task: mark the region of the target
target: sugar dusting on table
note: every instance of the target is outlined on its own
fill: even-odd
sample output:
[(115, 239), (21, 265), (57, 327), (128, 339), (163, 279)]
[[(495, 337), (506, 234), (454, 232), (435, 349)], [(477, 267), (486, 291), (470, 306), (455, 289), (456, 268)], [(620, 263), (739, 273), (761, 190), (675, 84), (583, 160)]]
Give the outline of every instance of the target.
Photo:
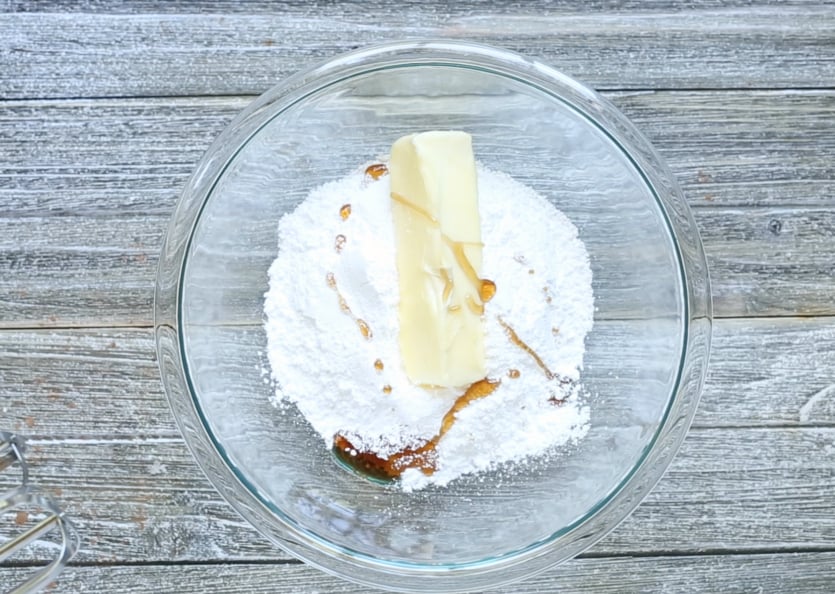
[[(417, 448), (438, 434), (443, 417), (465, 389), (429, 389), (412, 385), (401, 366), (398, 342), (398, 286), (388, 177), (367, 175), (365, 166), (342, 179), (316, 187), (298, 207), (279, 221), (279, 253), (270, 270), (270, 284), (265, 300), (268, 351), (276, 402), (291, 401), (330, 447), (336, 435), (345, 435), (357, 450), (387, 457), (407, 448)], [(484, 311), (487, 377), (501, 384), (489, 396), (475, 400), (457, 412), (454, 423), (438, 442), (434, 472), (428, 475), (416, 468), (406, 470), (398, 483), (407, 491), (431, 484), (443, 485), (464, 474), (493, 469), (499, 464), (544, 454), (582, 438), (588, 430), (589, 410), (583, 401), (580, 379), (585, 337), (593, 325), (593, 300), (589, 259), (573, 223), (544, 198), (508, 175), (478, 166), (479, 207), (483, 241), (483, 276), (496, 282), (497, 292)]]

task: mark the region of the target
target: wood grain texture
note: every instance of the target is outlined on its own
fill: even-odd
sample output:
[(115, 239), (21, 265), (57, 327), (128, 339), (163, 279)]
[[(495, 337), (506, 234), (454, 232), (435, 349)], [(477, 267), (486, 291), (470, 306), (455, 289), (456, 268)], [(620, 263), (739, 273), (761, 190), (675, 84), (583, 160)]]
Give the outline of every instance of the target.
[[(151, 332), (143, 329), (47, 332), (0, 332), (0, 380), (4, 419), (30, 438), (33, 481), (58, 494), (89, 540), (79, 560), (85, 563), (141, 562), (287, 559), (262, 540), (219, 497), (201, 473), (174, 428), (162, 395), (151, 356)], [(596, 555), (687, 553), (721, 551), (835, 550), (835, 531), (832, 457), (835, 452), (835, 393), (830, 383), (835, 322), (819, 320), (736, 320), (718, 322), (714, 362), (696, 425), (667, 475), (630, 519), (591, 551)], [(770, 345), (762, 359), (751, 362), (742, 358), (764, 344)], [(39, 547), (22, 559), (44, 559), (52, 549)], [(9, 517), (0, 519), (0, 535), (13, 528)]]
[[(248, 102), (248, 98), (204, 99), (169, 100), (37, 102), (5, 104), (0, 108), (0, 141), (6, 158), (0, 172), (0, 301), (4, 306), (0, 327), (58, 326), (149, 325), (151, 297), (157, 252), (168, 217), (188, 174), (217, 132)], [(694, 206), (709, 258), (717, 316), (833, 314), (832, 299), (822, 287), (831, 287), (833, 254), (832, 177), (835, 93), (744, 93), (723, 93), (721, 103), (708, 93), (664, 93), (620, 94), (612, 98), (646, 130), (672, 164)], [(681, 138), (693, 137), (693, 145), (682, 145)]]
[[(830, 487), (834, 476), (830, 458), (835, 452), (835, 427), (795, 429), (698, 429), (691, 432), (664, 479), (626, 521), (587, 553), (597, 556), (689, 554), (718, 552), (769, 552), (835, 550), (835, 495)], [(77, 563), (202, 562), (217, 560), (286, 560), (288, 556), (265, 541), (220, 498), (199, 470), (186, 447), (179, 439), (32, 440), (29, 448), (35, 482), (58, 495), (87, 541), (77, 558)], [(16, 558), (31, 561), (48, 558), (53, 547), (35, 544)], [(15, 517), (0, 516), (0, 536), (13, 532)]]
[(697, 93), (679, 92), (610, 93), (606, 94), (646, 135), (673, 170), (692, 206), (827, 206), (833, 203), (832, 183), (835, 178), (835, 93), (827, 91), (794, 91)]
[(152, 330), (103, 329), (87, 331), (0, 332), (0, 410), (3, 427), (33, 436), (79, 439), (95, 439), (113, 437), (180, 437), (163, 393), (155, 355)]
[[(253, 99), (249, 97), (122, 100), (32, 101), (0, 103), (0, 144), (4, 157), (0, 167), (0, 217), (76, 215), (101, 217), (116, 214), (168, 214), (201, 155), (229, 121)], [(835, 91), (786, 92), (678, 92), (607, 93), (608, 97), (636, 123), (670, 165), (693, 206), (832, 206), (835, 202), (831, 190), (835, 173)]]
[[(636, 13), (653, 13), (686, 9), (695, 10), (746, 8), (768, 6), (774, 2), (751, 0), (689, 0), (685, 6), (674, 0), (659, 0), (649, 3), (638, 0), (590, 0), (584, 3), (573, 0), (506, 0), (497, 8), (506, 12), (552, 12), (557, 14), (582, 12), (594, 14), (603, 12)], [(161, 0), (7, 0), (7, 12), (18, 13), (68, 13), (81, 14), (93, 12), (109, 14), (141, 15), (146, 14), (183, 14), (182, 6)], [(237, 0), (198, 0), (187, 3), (191, 13), (197, 13), (261, 15), (298, 11), (305, 6), (309, 14), (325, 13), (333, 9), (334, 0), (252, 0), (242, 3)], [(455, 7), (447, 7), (449, 11), (465, 13), (490, 10), (479, 0), (460, 0)], [(832, 5), (832, 1), (786, 0), (779, 5), (797, 8)], [(347, 10), (369, 8), (368, 0), (339, 0), (338, 4)], [(405, 10), (426, 9), (426, 3), (421, 0), (402, 0), (399, 5)]]
[(835, 383), (832, 372), (835, 366), (835, 320), (831, 318), (802, 318), (797, 319), (721, 320), (715, 323), (708, 377), (694, 425), (705, 427), (755, 426), (816, 424), (830, 426), (835, 424)]
[(835, 12), (825, 5), (799, 7), (787, 5), (673, 8), (668, 4), (658, 11), (625, 12), (620, 9), (584, 13), (581, 5), (513, 4), (508, 6), (467, 3), (445, 5), (443, 10), (417, 3), (394, 6), (385, 2), (374, 1), (360, 4), (322, 4), (314, 9), (303, 4), (287, 3), (273, 11), (251, 14), (116, 14), (6, 13), (0, 16), (0, 26), (5, 33), (0, 44), (4, 67), (0, 73), (0, 97), (29, 98), (259, 94), (288, 74), (343, 51), (376, 42), (419, 37), (441, 37), (477, 41), (505, 47), (538, 58), (598, 88), (801, 88), (829, 86), (835, 73), (835, 50), (831, 39)]
[[(39, 439), (87, 440), (140, 437), (175, 438), (179, 435), (164, 397), (155, 359), (152, 332), (148, 329), (89, 329), (54, 331), (0, 331), (0, 411), (4, 426)], [(835, 425), (835, 385), (831, 371), (835, 363), (835, 319), (786, 319), (719, 320), (715, 324), (709, 375), (693, 426), (707, 428), (791, 426), (802, 427), (830, 427)], [(617, 346), (613, 344), (611, 356), (617, 356)], [(240, 361), (240, 368), (248, 367), (246, 361)]]
[[(152, 323), (152, 299), (158, 251), (167, 223), (166, 216), (113, 216), (103, 217), (84, 216), (0, 218), (0, 303), (4, 306), (0, 328), (87, 326), (146, 326)], [(701, 208), (695, 214), (708, 257), (716, 317), (820, 315), (833, 315), (835, 309), (832, 295), (835, 261), (835, 211), (830, 209), (756, 208)], [(260, 292), (242, 294), (237, 317), (256, 322), (261, 318)], [(251, 264), (261, 266), (266, 274), (270, 256)]]
[(34, 218), (0, 219), (0, 303), (2, 307), (2, 326), (114, 326), (149, 325), (153, 319), (152, 306), (155, 272), (159, 247), (166, 224), (166, 217), (125, 217), (95, 218), (80, 216), (42, 219)]
[[(776, 554), (595, 559), (576, 559), (528, 580), (499, 589), (489, 590), (489, 594), (541, 594), (547, 592), (576, 592), (621, 594), (625, 592), (663, 592), (667, 594), (722, 591), (729, 594), (757, 592), (798, 592), (828, 594), (835, 578), (835, 553)], [(225, 565), (108, 567), (104, 569), (93, 567), (71, 567), (60, 578), (52, 592), (56, 594), (74, 594), (89, 590), (97, 592), (122, 592), (126, 594), (236, 594), (242, 592), (254, 594), (360, 594), (379, 591), (345, 582), (301, 564), (242, 564)], [(12, 582), (27, 575), (28, 568), (0, 568), (0, 583)]]
[[(205, 480), (180, 437), (161, 392), (150, 329), (154, 271), (161, 235), (184, 181), (214, 137), (255, 96), (301, 68), (366, 43), (432, 35), (491, 43), (535, 57), (600, 89), (638, 125), (672, 167), (694, 209), (709, 258), (717, 315), (709, 377), (693, 429), (668, 473), (634, 515), (581, 558), (500, 592), (831, 592), (835, 577), (835, 373), (835, 195), (835, 6), (832, 2), (727, 0), (639, 2), (635, 0), (461, 2), (281, 0), (168, 2), (10, 0), (0, 4), (0, 391), (0, 425), (30, 435), (33, 479), (58, 496), (81, 527), (84, 551), (58, 584), (56, 592), (367, 592), (289, 559), (240, 519)], [(0, 591), (54, 553), (54, 546), (40, 544), (0, 567)], [(16, 527), (16, 517), (0, 517), (0, 544)], [(12, 483), (9, 474), (0, 472), (0, 492)]]
[(835, 289), (835, 241), (835, 213), (830, 209), (700, 209), (694, 213), (704, 244), (711, 276), (715, 314), (720, 317), (770, 315), (831, 315), (833, 308), (832, 294)]

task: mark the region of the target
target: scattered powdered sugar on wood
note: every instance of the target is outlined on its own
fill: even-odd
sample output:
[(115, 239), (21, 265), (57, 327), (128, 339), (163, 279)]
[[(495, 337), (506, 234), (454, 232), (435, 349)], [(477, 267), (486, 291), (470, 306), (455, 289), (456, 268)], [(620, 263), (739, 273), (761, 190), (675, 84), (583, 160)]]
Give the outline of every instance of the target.
[[(270, 287), (265, 297), (267, 355), (276, 389), (276, 401), (291, 401), (330, 448), (335, 434), (345, 435), (357, 449), (386, 457), (404, 448), (420, 446), (439, 432), (442, 418), (466, 388), (431, 390), (412, 385), (402, 368), (398, 343), (398, 288), (388, 176), (373, 181), (362, 169), (344, 178), (315, 188), (298, 208), (279, 221), (279, 254), (270, 269)], [(437, 446), (436, 470), (431, 476), (412, 468), (401, 476), (400, 485), (408, 491), (432, 484), (443, 485), (461, 475), (496, 468), (500, 463), (524, 460), (578, 440), (588, 431), (589, 409), (583, 403), (580, 383), (585, 337), (593, 325), (593, 299), (588, 256), (573, 224), (547, 200), (507, 175), (478, 166), (479, 207), (484, 245), (482, 276), (496, 282), (497, 293), (485, 307), (486, 358), (488, 377), (502, 383), (491, 395), (474, 401), (457, 413), (456, 420)], [(509, 338), (508, 328), (540, 357), (552, 378), (532, 356)], [(356, 320), (363, 320), (372, 334), (365, 339)], [(350, 203), (350, 215), (344, 218), (339, 211)], [(351, 314), (340, 307), (340, 295)]]

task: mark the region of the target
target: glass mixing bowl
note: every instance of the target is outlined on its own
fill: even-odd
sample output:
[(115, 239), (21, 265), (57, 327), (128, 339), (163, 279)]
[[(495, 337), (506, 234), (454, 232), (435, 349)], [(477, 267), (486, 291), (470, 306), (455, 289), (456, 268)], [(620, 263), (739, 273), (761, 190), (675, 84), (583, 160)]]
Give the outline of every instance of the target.
[[(605, 99), (550, 67), (509, 52), (469, 43), (435, 41), (391, 43), (349, 53), (288, 79), (260, 97), (231, 123), (206, 153), (184, 190), (163, 243), (155, 296), (155, 328), (159, 362), (169, 402), (186, 441), (210, 481), (242, 516), (279, 547), (319, 568), (359, 583), (400, 591), (453, 591), (481, 589), (525, 577), (575, 556), (606, 534), (631, 512), (662, 475), (682, 441), (696, 409), (708, 358), (711, 322), (708, 273), (697, 229), (676, 181), (643, 136)], [(462, 478), (445, 487), (407, 493), (366, 480), (341, 468), (323, 441), (293, 409), (279, 410), (270, 403), (272, 387), (267, 380), (262, 308), (269, 266), (277, 254), (277, 222), (319, 184), (338, 178), (387, 150), (397, 136), (432, 129), (464, 129), (473, 135), (477, 158), (490, 168), (507, 172), (548, 198), (575, 223), (590, 255), (596, 306), (594, 328), (588, 336), (582, 379), (591, 411), (591, 429), (583, 441), (559, 454), (504, 472)]]

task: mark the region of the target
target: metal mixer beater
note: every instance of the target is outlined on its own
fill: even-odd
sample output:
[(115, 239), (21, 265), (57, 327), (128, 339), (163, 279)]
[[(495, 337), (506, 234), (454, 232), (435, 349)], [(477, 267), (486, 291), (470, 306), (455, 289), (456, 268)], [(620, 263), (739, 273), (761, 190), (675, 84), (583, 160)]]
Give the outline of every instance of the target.
[(13, 594), (27, 594), (41, 591), (55, 579), (78, 550), (80, 542), (77, 531), (58, 506), (54, 499), (36, 487), (29, 484), (29, 469), (23, 455), (25, 448), (23, 439), (9, 432), (0, 431), (0, 472), (18, 467), (21, 475), (18, 486), (6, 492), (0, 492), (0, 517), (6, 514), (15, 513), (28, 517), (28, 510), (34, 510), (37, 518), (44, 517), (35, 524), (19, 534), (14, 535), (5, 542), (0, 534), (0, 564), (27, 546), (40, 540), (48, 534), (57, 530), (61, 540), (61, 545), (58, 554), (48, 565), (38, 568), (18, 585), (0, 584), (0, 590)]

